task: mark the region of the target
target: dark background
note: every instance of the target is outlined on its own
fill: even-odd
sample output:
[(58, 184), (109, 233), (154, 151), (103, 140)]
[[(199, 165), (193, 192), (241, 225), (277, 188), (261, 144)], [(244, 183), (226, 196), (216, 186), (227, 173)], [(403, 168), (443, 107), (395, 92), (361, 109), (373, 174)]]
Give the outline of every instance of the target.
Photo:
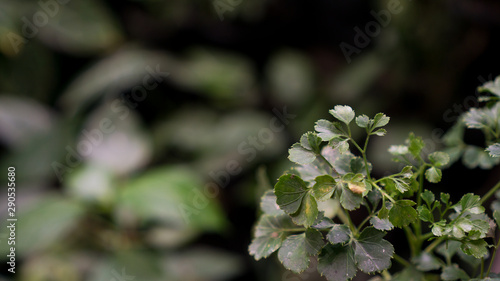
[[(247, 253), (260, 195), (292, 164), (287, 161), (287, 148), (305, 132), (313, 129), (315, 119), (328, 118), (328, 110), (338, 104), (349, 104), (359, 113), (371, 115), (381, 111), (391, 117), (388, 136), (374, 139), (370, 146), (369, 160), (373, 163), (375, 177), (397, 169), (386, 151), (390, 144), (401, 144), (410, 131), (422, 136), (432, 151), (443, 145), (439, 138), (454, 122), (459, 114), (476, 105), (476, 87), (500, 74), (498, 54), (500, 47), (500, 4), (495, 1), (272, 1), (258, 0), (82, 1), (54, 2), (59, 9), (50, 16), (37, 1), (0, 0), (0, 160), (2, 169), (16, 167), (18, 229), (17, 268), (16, 278), (2, 269), (2, 280), (113, 280), (122, 269), (138, 280), (317, 280), (314, 274), (295, 277), (283, 270), (275, 256), (256, 263)], [(459, 163), (446, 170), (441, 184), (426, 186), (436, 191), (452, 192), (452, 198), (459, 198), (463, 192), (483, 193), (498, 180), (499, 170), (468, 170)], [(219, 173), (234, 160), (242, 170), (228, 178), (226, 187), (219, 184), (218, 194), (186, 221), (178, 206), (190, 206), (206, 184), (215, 181), (210, 172)], [(240, 152), (238, 147), (267, 128), (275, 110), (284, 109), (296, 116), (261, 149), (254, 148), (256, 157)], [(93, 152), (71, 167), (67, 164), (68, 148), (74, 149), (86, 138), (83, 133), (98, 129), (103, 118), (110, 118), (117, 129), (92, 148)], [(343, 42), (356, 48), (356, 27), (363, 30), (392, 4), (399, 4), (401, 11), (390, 18), (369, 41), (347, 60), (339, 46)], [(125, 104), (129, 114), (122, 120), (112, 106), (113, 102), (131, 98), (135, 87), (143, 85), (147, 66), (169, 73), (135, 105)], [(48, 21), (27, 36), (24, 17), (33, 25), (35, 13), (46, 13)], [(406, 246), (396, 230), (387, 236), (403, 253)], [(466, 134), (467, 143), (482, 145), (481, 133), (471, 131)], [(54, 171), (54, 162), (67, 165), (61, 180)], [(26, 39), (25, 43), (12, 47), (13, 33)], [(2, 257), (7, 253), (5, 236), (1, 236)], [(363, 212), (356, 212), (354, 220), (363, 220)], [(221, 18), (216, 10), (229, 6)], [(2, 218), (7, 217), (6, 208), (2, 208)]]

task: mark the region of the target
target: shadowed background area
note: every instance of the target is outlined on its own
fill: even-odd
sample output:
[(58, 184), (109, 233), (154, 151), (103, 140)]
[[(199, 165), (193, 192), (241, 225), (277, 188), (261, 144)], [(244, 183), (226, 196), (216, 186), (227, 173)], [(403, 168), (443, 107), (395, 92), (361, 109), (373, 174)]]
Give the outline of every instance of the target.
[[(6, 176), (8, 166), (16, 168), (16, 275), (7, 272), (8, 234), (5, 225), (0, 234), (2, 268), (0, 280), (46, 281), (179, 280), (322, 280), (312, 270), (298, 276), (284, 270), (275, 257), (256, 263), (247, 251), (260, 197), (290, 165), (286, 150), (306, 131), (313, 129), (315, 119), (328, 118), (328, 108), (345, 103), (370, 116), (382, 111), (391, 117), (387, 137), (373, 139), (369, 155), (376, 177), (397, 169), (387, 151), (388, 145), (402, 143), (410, 130), (423, 137), (432, 151), (443, 145), (439, 137), (470, 107), (477, 106), (476, 87), (500, 74), (500, 4), (495, 1), (397, 1), (169, 0), (107, 0), (44, 0), (38, 1), (0, 0), (0, 166)], [(459, 198), (464, 191), (482, 193), (498, 180), (499, 170), (467, 169), (458, 163), (445, 171), (440, 191), (452, 192), (452, 198)], [(0, 193), (2, 223), (7, 220), (7, 187)], [(390, 234), (396, 247), (406, 248), (397, 231)], [(470, 143), (482, 143), (480, 135), (470, 131), (466, 136)], [(354, 220), (362, 221), (364, 213), (355, 213)], [(5, 175), (0, 178), (3, 187), (7, 183)], [(357, 280), (367, 280), (360, 273)]]

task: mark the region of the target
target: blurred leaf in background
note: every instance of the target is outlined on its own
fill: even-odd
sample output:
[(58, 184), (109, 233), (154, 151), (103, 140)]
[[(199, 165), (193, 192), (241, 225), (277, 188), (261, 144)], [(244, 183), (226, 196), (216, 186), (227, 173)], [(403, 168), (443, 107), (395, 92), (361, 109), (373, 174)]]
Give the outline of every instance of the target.
[[(387, 0), (362, 2), (232, 1), (222, 20), (215, 7), (216, 1), (97, 0), (79, 1), (48, 0), (42, 1), (0, 0), (0, 167), (16, 167), (17, 240), (18, 280), (37, 281), (108, 281), (128, 276), (137, 280), (270, 280), (299, 278), (318, 281), (320, 277), (307, 273), (299, 276), (287, 275), (272, 261), (255, 263), (246, 253), (259, 199), (290, 166), (286, 158), (287, 148), (336, 104), (348, 103), (371, 116), (382, 110), (395, 117), (388, 137), (374, 140), (371, 159), (381, 174), (395, 167), (387, 165), (387, 143), (398, 143), (407, 136), (409, 124), (425, 139), (438, 146), (432, 128), (450, 126), (441, 114), (455, 103), (461, 104), (477, 85), (476, 77), (499, 71), (494, 57), (498, 50), (498, 13), (494, 3), (474, 2), (475, 9), (464, 9), (459, 2), (404, 2), (402, 14), (392, 15), (390, 23), (348, 64), (339, 47), (340, 42), (353, 42), (356, 26), (362, 29), (374, 19), (372, 14), (388, 6)], [(337, 211), (338, 201), (319, 206), (331, 218)], [(5, 258), (7, 244), (1, 237), (0, 251)], [(5, 223), (7, 209), (1, 208), (0, 217)], [(283, 120), (284, 111), (295, 117)], [(12, 277), (1, 271), (0, 280)]]

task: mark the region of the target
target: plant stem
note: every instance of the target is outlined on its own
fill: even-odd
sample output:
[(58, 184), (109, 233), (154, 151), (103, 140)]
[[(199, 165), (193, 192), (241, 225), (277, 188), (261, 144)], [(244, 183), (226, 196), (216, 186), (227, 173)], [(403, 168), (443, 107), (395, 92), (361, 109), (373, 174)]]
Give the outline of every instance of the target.
[(484, 275), (484, 258), (481, 258), (481, 266), (480, 279), (483, 279)]
[(395, 261), (396, 261), (402, 265), (406, 267), (410, 266), (410, 263), (406, 260), (400, 256), (396, 254), (394, 254), (393, 257)]
[(480, 201), (481, 205), (482, 204), (490, 198), (500, 187), (500, 181), (484, 195)]
[(358, 226), (358, 229), (361, 229), (364, 225), (365, 224), (372, 218), (372, 214), (368, 215)]
[(427, 232), (429, 233), (424, 234), (421, 236), (421, 240), (424, 241), (434, 236), (435, 235), (431, 232)]
[(443, 239), (441, 238), (439, 238), (433, 241), (430, 245), (426, 247), (424, 251), (428, 253), (431, 253), (434, 249), (435, 248), (441, 243)]
[(386, 270), (385, 270), (381, 273), (385, 281), (386, 280), (391, 280), (392, 278), (391, 274)]
[(342, 222), (344, 224), (349, 225), (349, 221), (348, 217), (347, 217), (345, 212), (342, 209), (337, 215)]
[(381, 188), (374, 182), (371, 182), (372, 185), (375, 186), (375, 187), (384, 197), (388, 199), (393, 203), (397, 202)]
[(493, 263), (494, 262), (497, 250), (500, 245), (500, 239), (498, 239), (498, 240), (493, 251), (489, 266), (488, 267), (486, 275), (486, 277), (488, 277), (490, 273)]
[[(416, 240), (416, 244), (415, 246), (417, 255), (420, 253), (422, 244), (424, 239), (422, 239), (422, 222), (421, 220), (417, 220), (417, 222), (413, 224), (415, 233), (416, 237), (417, 236)], [(422, 203), (422, 198), (421, 196), (423, 188), (424, 178), (424, 172), (426, 165), (427, 164), (423, 164), (419, 169), (418, 174), (419, 180), (419, 184), (418, 191), (416, 196), (417, 202), (417, 209)]]
[(414, 234), (409, 227), (405, 227), (403, 228), (407, 237), (407, 238), (411, 252), (411, 256), (413, 257), (417, 255), (418, 254), (417, 243), (417, 238)]
[(348, 225), (354, 235), (356, 235), (358, 234), (358, 230), (352, 221), (352, 220), (348, 212), (349, 211), (347, 211), (341, 207), (341, 212), (337, 213), (339, 218), (343, 223)]
[(356, 236), (358, 235), (358, 230), (354, 223), (353, 222), (348, 211), (344, 210), (343, 210), (347, 218), (349, 227), (350, 227), (352, 233)]
[(368, 134), (366, 137), (364, 147), (362, 152), (363, 160), (364, 162), (367, 175), (367, 178), (370, 179), (371, 179), (368, 163), (366, 155), (367, 148), (369, 140), (370, 135)]

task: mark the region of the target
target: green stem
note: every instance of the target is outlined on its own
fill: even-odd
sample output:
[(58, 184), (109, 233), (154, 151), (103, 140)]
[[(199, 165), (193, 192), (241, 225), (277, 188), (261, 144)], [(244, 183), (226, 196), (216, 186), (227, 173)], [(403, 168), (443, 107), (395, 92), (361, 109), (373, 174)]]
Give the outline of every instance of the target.
[(368, 219), (371, 219), (373, 215), (372, 214), (368, 215), (358, 226), (358, 229), (361, 229), (364, 225), (365, 224), (370, 220)]
[(408, 261), (396, 254), (394, 254), (393, 257), (395, 261), (399, 263), (405, 267), (407, 267), (411, 265)]
[(418, 172), (419, 182), (419, 189), (417, 193), (417, 207), (421, 205), (422, 200), (421, 195), (423, 187), (424, 177), (424, 171), (426, 167), (426, 164), (425, 164), (421, 166)]
[(500, 245), (500, 240), (499, 238), (494, 249), (492, 255), (490, 262), (490, 263), (487, 270), (486, 277), (488, 277), (490, 273), (492, 267), (496, 254), (496, 252), (498, 248)]
[(341, 211), (337, 213), (338, 218), (342, 221), (343, 224), (349, 225), (349, 220), (344, 211)]
[(385, 270), (381, 273), (385, 281), (386, 280), (391, 280), (392, 278), (391, 274), (386, 270)]
[(355, 139), (350, 138), (350, 139), (353, 144), (360, 152), (361, 153), (363, 154), (364, 152), (362, 148), (357, 144), (358, 143), (353, 140)]
[[(422, 244), (425, 239), (422, 238), (422, 222), (421, 220), (417, 220), (413, 225), (415, 233), (416, 237), (417, 236), (415, 248), (417, 249), (416, 252), (417, 256), (420, 253)], [(417, 208), (422, 205), (422, 200), (421, 196), (423, 188), (424, 171), (427, 164), (423, 164), (418, 171), (419, 183), (418, 191), (416, 196), (417, 198)]]
[(480, 201), (481, 205), (482, 204), (488, 200), (500, 187), (500, 181), (484, 195)]
[(369, 140), (370, 135), (368, 134), (365, 140), (364, 148), (363, 149), (362, 153), (364, 164), (365, 164), (365, 168), (368, 180), (369, 179), (371, 179), (369, 168), (369, 167), (366, 155), (367, 148)]
[(338, 216), (341, 221), (345, 224), (348, 225), (354, 235), (356, 235), (358, 234), (358, 230), (354, 224), (348, 212), (342, 208), (341, 207), (341, 212), (338, 213)]
[(481, 258), (481, 266), (480, 279), (483, 279), (484, 275), (484, 258)]
[(388, 199), (393, 203), (397, 202), (389, 195), (380, 187), (374, 182), (370, 183), (386, 198)]
[(348, 220), (348, 224), (350, 228), (352, 233), (356, 236), (358, 235), (358, 230), (357, 228), (353, 222), (350, 216), (349, 212), (344, 210), (346, 216)]
[(434, 236), (435, 235), (431, 232), (428, 232), (428, 233), (421, 235), (421, 240), (424, 241)]
[(414, 234), (409, 227), (404, 227), (405, 234), (406, 234), (410, 249), (412, 257), (416, 256), (418, 254), (417, 245), (417, 238)]
[(428, 253), (431, 253), (434, 249), (435, 248), (443, 241), (443, 238), (439, 238), (435, 240), (430, 244), (430, 245), (426, 247), (424, 251)]

